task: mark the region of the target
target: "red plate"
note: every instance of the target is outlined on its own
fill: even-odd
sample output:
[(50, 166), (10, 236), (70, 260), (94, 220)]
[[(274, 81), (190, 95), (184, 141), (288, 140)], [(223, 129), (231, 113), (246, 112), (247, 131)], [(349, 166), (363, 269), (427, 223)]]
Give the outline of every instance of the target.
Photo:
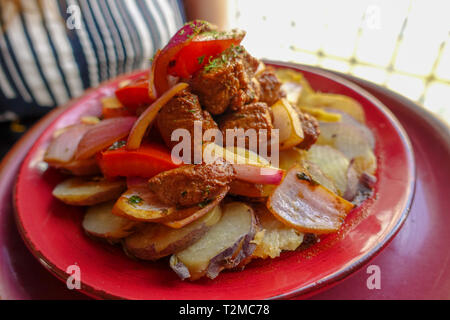
[(401, 126), (387, 108), (371, 95), (357, 86), (332, 74), (298, 66), (315, 90), (344, 94), (353, 97), (362, 104), (366, 113), (368, 125), (372, 130), (377, 140), (376, 149), (379, 170), (375, 196), (349, 215), (341, 231), (337, 234), (327, 236), (317, 245), (305, 251), (285, 253), (278, 259), (252, 262), (243, 272), (224, 272), (215, 280), (203, 280), (193, 283), (180, 281), (170, 269), (166, 260), (156, 263), (146, 263), (134, 261), (126, 257), (120, 249), (89, 239), (81, 230), (82, 210), (64, 205), (52, 197), (51, 190), (64, 177), (52, 170), (46, 170), (41, 159), (54, 131), (75, 122), (87, 112), (96, 114), (100, 109), (99, 98), (111, 93), (123, 77), (87, 94), (62, 113), (44, 131), (29, 152), (20, 168), (15, 191), (16, 220), (22, 236), (32, 253), (56, 276), (65, 281), (68, 276), (65, 272), (68, 266), (77, 265), (81, 268), (82, 291), (94, 297), (104, 298), (155, 299), (256, 299), (287, 297), (300, 294), (305, 295), (334, 284), (360, 267), (379, 252), (395, 235), (407, 217), (414, 189), (414, 161), (409, 141)]

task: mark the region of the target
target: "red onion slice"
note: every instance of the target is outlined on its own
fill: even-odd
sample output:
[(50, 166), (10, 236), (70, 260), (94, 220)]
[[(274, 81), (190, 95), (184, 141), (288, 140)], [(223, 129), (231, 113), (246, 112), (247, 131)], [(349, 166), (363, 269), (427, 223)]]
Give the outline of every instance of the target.
[(81, 124), (77, 124), (63, 129), (62, 128), (63, 132), (53, 139), (48, 148), (45, 155), (44, 160), (50, 163), (67, 163), (71, 161), (74, 157), (76, 151), (80, 142), (84, 135), (93, 125)]
[(87, 159), (111, 145), (115, 142), (128, 136), (130, 131), (137, 119), (136, 117), (118, 117), (104, 120), (90, 128), (85, 134), (79, 143), (75, 158), (78, 160), (81, 159)]
[(236, 179), (252, 183), (259, 184), (266, 184), (279, 185), (283, 178), (284, 174), (284, 170), (279, 168), (272, 167), (252, 164), (232, 164), (236, 172)]

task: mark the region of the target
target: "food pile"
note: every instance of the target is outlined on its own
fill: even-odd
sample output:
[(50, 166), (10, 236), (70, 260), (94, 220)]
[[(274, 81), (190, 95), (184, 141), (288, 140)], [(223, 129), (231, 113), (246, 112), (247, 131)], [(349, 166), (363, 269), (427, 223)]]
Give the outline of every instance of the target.
[[(134, 258), (151, 261), (167, 258), (170, 266), (181, 279), (197, 280), (203, 277), (214, 279), (224, 269), (242, 268), (254, 259), (276, 258), (284, 251), (300, 249), (302, 244), (339, 230), (349, 212), (371, 195), (376, 179), (375, 139), (366, 125), (364, 111), (358, 102), (347, 96), (315, 92), (300, 72), (284, 68), (276, 69), (251, 56), (240, 43), (246, 34), (240, 30), (219, 31), (209, 23), (197, 20), (186, 24), (154, 58), (151, 69), (147, 76), (121, 83), (113, 96), (102, 98), (102, 117), (82, 117), (78, 123), (56, 131), (44, 157), (49, 166), (70, 175), (53, 189), (53, 195), (65, 204), (87, 207), (82, 226), (87, 234), (122, 246), (126, 254)], [(179, 128), (195, 137), (178, 153), (179, 142), (174, 135)], [(219, 132), (224, 140), (242, 139), (240, 146), (223, 146), (217, 136), (211, 137), (210, 132)], [(210, 157), (196, 162), (195, 150), (203, 154), (208, 150)], [(257, 152), (264, 141), (272, 142), (264, 153)], [(279, 150), (278, 163), (270, 161)], [(254, 130), (255, 136), (244, 134), (248, 129)]]

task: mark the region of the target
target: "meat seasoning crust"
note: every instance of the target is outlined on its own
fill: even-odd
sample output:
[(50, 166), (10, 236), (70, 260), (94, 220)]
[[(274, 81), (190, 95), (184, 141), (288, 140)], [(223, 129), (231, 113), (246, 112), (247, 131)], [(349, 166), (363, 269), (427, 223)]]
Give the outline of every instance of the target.
[[(246, 130), (250, 129), (254, 129), (258, 138), (258, 144), (259, 146), (260, 130), (265, 129), (267, 133), (267, 141), (270, 141), (271, 135), (271, 131), (273, 128), (270, 109), (265, 102), (255, 102), (244, 106), (239, 110), (235, 112), (230, 112), (224, 115), (218, 120), (220, 129), (222, 132), (224, 138), (224, 142), (226, 142), (227, 130), (240, 129)], [(249, 150), (249, 137), (245, 135), (245, 147)]]
[(259, 101), (267, 103), (268, 106), (271, 106), (277, 101), (285, 96), (284, 92), (281, 89), (282, 84), (279, 80), (274, 71), (273, 67), (265, 67), (267, 68), (257, 75), (256, 79), (259, 84), (260, 88)]
[(195, 165), (187, 165), (171, 170), (160, 173), (149, 180), (149, 188), (156, 194), (160, 201), (167, 205), (182, 207), (187, 207), (198, 204), (201, 205), (213, 200), (218, 193), (231, 183), (235, 176), (235, 172), (233, 166), (222, 159), (217, 159), (214, 163)]
[(194, 121), (202, 121), (202, 128), (203, 132), (209, 129), (218, 129), (217, 125), (212, 118), (208, 111), (202, 109), (199, 102), (198, 97), (194, 94), (186, 90), (184, 90), (171, 99), (161, 110), (157, 118), (157, 124), (161, 135), (166, 145), (171, 149), (179, 142), (177, 141), (171, 141), (172, 132), (177, 129), (187, 129), (192, 137), (194, 137)]
[(306, 113), (302, 113), (301, 111), (297, 110), (302, 126), (303, 131), (304, 135), (304, 139), (297, 147), (301, 149), (308, 150), (315, 144), (320, 134), (320, 129), (318, 121), (311, 115)]
[(247, 53), (243, 47), (236, 47), (234, 46), (228, 49), (217, 58), (213, 60), (202, 70), (195, 75), (190, 82), (193, 92), (198, 95), (201, 105), (213, 115), (219, 115), (225, 112), (229, 108), (232, 110), (238, 110), (244, 105), (258, 100), (259, 89), (258, 85), (253, 79), (260, 62)]

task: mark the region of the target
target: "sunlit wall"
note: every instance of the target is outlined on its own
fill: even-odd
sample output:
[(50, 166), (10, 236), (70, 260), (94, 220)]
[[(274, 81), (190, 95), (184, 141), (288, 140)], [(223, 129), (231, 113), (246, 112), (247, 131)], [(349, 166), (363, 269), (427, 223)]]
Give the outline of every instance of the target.
[(244, 29), (248, 31), (244, 44), (254, 56), (278, 60), (291, 61), (318, 66), (351, 74), (374, 82), (395, 90), (424, 106), (450, 123), (450, 0), (230, 0), (230, 26)]

